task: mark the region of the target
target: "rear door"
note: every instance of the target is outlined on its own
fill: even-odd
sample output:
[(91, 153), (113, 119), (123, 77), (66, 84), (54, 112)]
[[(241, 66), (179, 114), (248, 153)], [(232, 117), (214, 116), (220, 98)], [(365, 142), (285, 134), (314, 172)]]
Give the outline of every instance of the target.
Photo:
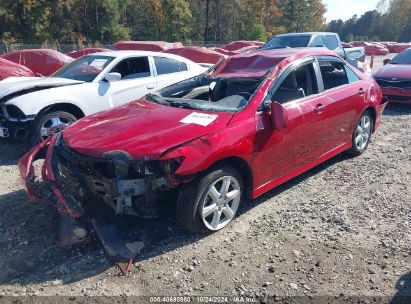
[(154, 62), (157, 84), (157, 89), (160, 89), (175, 83), (186, 79), (190, 77), (187, 64), (181, 61), (165, 57), (158, 56), (154, 56)]
[(359, 78), (348, 65), (337, 57), (329, 56), (318, 58), (321, 75), (321, 80), (324, 90), (320, 95), (325, 99), (330, 101), (324, 109), (327, 115), (327, 122), (324, 126), (327, 131), (324, 135), (324, 152), (344, 144), (351, 140), (353, 129), (365, 101), (366, 82)]

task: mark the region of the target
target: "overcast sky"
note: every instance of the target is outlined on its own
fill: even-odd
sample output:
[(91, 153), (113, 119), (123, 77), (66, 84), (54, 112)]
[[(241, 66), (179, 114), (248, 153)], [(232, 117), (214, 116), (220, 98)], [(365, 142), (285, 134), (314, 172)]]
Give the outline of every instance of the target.
[(364, 12), (375, 9), (379, 0), (322, 0), (327, 6), (327, 11), (326, 16), (327, 22), (332, 20), (339, 19), (346, 20), (350, 18), (355, 14), (361, 16)]

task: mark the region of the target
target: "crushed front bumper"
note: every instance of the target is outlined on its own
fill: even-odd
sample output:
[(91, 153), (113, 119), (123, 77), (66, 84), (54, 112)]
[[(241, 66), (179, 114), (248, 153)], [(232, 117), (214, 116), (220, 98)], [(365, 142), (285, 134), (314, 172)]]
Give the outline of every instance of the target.
[[(60, 233), (61, 245), (83, 244), (89, 240), (89, 234), (82, 236), (82, 229), (94, 230), (96, 235), (101, 242), (108, 256), (116, 262), (123, 273), (127, 274), (134, 259), (147, 245), (147, 239), (142, 240), (137, 234), (134, 239), (130, 238), (130, 234), (113, 225), (109, 225), (93, 217), (93, 214), (87, 214), (87, 209), (77, 197), (85, 193), (85, 189), (94, 183), (95, 187), (90, 190), (91, 199), (95, 199), (97, 203), (103, 204), (110, 199), (114, 199), (124, 208), (120, 211), (129, 211), (127, 202), (133, 203), (132, 198), (142, 196), (152, 198), (153, 193), (163, 187), (164, 178), (157, 178), (145, 169), (145, 173), (150, 173), (145, 178), (128, 180), (119, 179), (112, 181), (106, 178), (92, 178), (85, 173), (89, 168), (83, 172), (78, 171), (83, 167), (75, 167), (74, 163), (83, 161), (87, 159), (78, 159), (76, 155), (63, 155), (59, 150), (61, 134), (57, 134), (33, 148), (19, 160), (19, 170), (29, 197), (34, 201), (43, 200), (51, 202), (59, 211), (63, 217)], [(41, 169), (41, 180), (35, 173), (37, 166), (34, 162), (40, 159), (44, 159)], [(119, 213), (118, 205), (109, 211)], [(133, 172), (134, 176), (139, 172)], [(69, 187), (67, 183), (73, 183)], [(82, 164), (86, 166), (87, 162)]]
[[(165, 160), (133, 160), (125, 152), (117, 151), (107, 153), (101, 158), (90, 157), (79, 153), (66, 146), (63, 139), (63, 135), (55, 135), (32, 149), (20, 159), (19, 164), (20, 172), (25, 184), (29, 197), (34, 200), (38, 200), (47, 197), (52, 193), (59, 203), (59, 210), (73, 218), (80, 217), (94, 217), (96, 212), (101, 209), (108, 212), (146, 217), (156, 217), (157, 198), (160, 193), (164, 193), (176, 187), (181, 181), (173, 174), (179, 165), (179, 159)], [(34, 171), (33, 162), (41, 158), (45, 159), (41, 171), (41, 183), (37, 178)], [(108, 210), (104, 207), (112, 207)]]

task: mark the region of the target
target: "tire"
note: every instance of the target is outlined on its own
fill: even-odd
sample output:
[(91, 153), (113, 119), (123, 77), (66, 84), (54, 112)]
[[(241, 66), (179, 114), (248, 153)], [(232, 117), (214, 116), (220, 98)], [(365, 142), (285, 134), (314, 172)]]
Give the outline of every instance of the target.
[(354, 156), (358, 156), (362, 154), (367, 148), (371, 140), (372, 131), (374, 123), (373, 117), (370, 111), (365, 111), (357, 123), (352, 135), (352, 149), (347, 150), (347, 154)]
[[(192, 232), (214, 232), (223, 228), (231, 222), (239, 209), (244, 192), (243, 181), (240, 173), (231, 166), (222, 165), (217, 167), (213, 167), (197, 177), (192, 183), (185, 184), (180, 188), (177, 200), (177, 219), (184, 228)], [(228, 191), (223, 191), (223, 185), (228, 185)], [(209, 215), (203, 217), (204, 211)], [(225, 196), (231, 193), (230, 197)]]
[(36, 145), (42, 141), (47, 138), (44, 132), (42, 133), (42, 129), (45, 131), (43, 128), (48, 128), (50, 136), (63, 130), (78, 119), (70, 113), (63, 111), (56, 111), (54, 112), (50, 112), (43, 115), (35, 119), (33, 127), (30, 133), (30, 141), (31, 145)]

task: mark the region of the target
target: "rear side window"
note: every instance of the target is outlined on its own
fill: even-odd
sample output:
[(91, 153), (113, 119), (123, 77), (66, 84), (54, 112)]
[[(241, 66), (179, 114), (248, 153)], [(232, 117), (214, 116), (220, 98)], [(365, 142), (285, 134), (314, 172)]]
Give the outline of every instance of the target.
[(345, 66), (342, 62), (332, 61), (320, 61), (320, 68), (325, 90), (331, 89), (337, 87), (348, 84), (349, 82)]
[(331, 50), (334, 50), (338, 48), (339, 46), (338, 41), (336, 37), (337, 36), (331, 35), (328, 35), (324, 36), (324, 43), (327, 48)]
[(313, 63), (308, 63), (310, 64), (305, 64), (292, 70), (289, 75), (285, 78), (277, 89), (272, 98), (272, 101), (276, 101), (282, 104), (303, 98), (318, 93), (317, 79), (316, 78)]
[(155, 64), (156, 66), (158, 76), (159, 75), (174, 73), (183, 71), (187, 71), (187, 65), (183, 62), (178, 61), (173, 59), (161, 57), (154, 57)]
[(348, 65), (344, 64), (345, 70), (347, 74), (348, 80), (350, 84), (353, 83), (357, 82), (361, 80), (361, 78), (356, 74), (352, 70)]

